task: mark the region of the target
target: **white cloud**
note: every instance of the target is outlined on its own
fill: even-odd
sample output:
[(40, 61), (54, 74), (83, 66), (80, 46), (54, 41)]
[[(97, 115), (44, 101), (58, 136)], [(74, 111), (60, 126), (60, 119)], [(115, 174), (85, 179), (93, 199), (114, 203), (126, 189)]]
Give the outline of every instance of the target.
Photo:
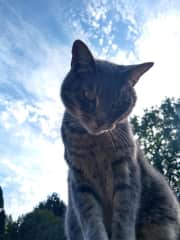
[(110, 21), (107, 25), (102, 28), (102, 29), (106, 35), (109, 35), (112, 31), (112, 21)]
[[(2, 69), (0, 81), (4, 82), (8, 82), (12, 85), (14, 81), (18, 82), (30, 93), (41, 99), (49, 98), (59, 102), (59, 90), (60, 82), (62, 81), (65, 74), (68, 70), (70, 65), (69, 62), (70, 62), (69, 49), (66, 45), (59, 46), (54, 43), (50, 42), (45, 35), (39, 29), (34, 26), (30, 24), (21, 17), (11, 5), (7, 5), (12, 12), (16, 21), (12, 22), (5, 18), (4, 20), (6, 28), (6, 32), (0, 40), (1, 49), (0, 54), (0, 69)], [(7, 74), (10, 70), (12, 75)]]
[(122, 65), (126, 65), (135, 63), (137, 59), (137, 57), (130, 51), (118, 49), (116, 53), (116, 55), (110, 57), (110, 60), (118, 64)]
[[(9, 86), (13, 86), (21, 98), (18, 100), (13, 96), (14, 92), (8, 92), (3, 96), (1, 91), (0, 100), (1, 109), (0, 120), (0, 127), (5, 130), (4, 142), (8, 141), (7, 151), (1, 151), (0, 172), (1, 184), (4, 191), (6, 212), (16, 217), (29, 211), (40, 201), (44, 200), (49, 193), (58, 192), (63, 200), (67, 202), (67, 185), (66, 187), (67, 168), (63, 156), (64, 152), (63, 145), (60, 139), (60, 123), (62, 118), (63, 108), (60, 102), (59, 92), (61, 83), (70, 66), (70, 51), (69, 47), (64, 45), (58, 46), (53, 43), (48, 41), (42, 32), (35, 27), (29, 24), (17, 14), (15, 10), (11, 7), (16, 21), (12, 22), (8, 20), (6, 22), (6, 34), (0, 40), (1, 49), (0, 54), (1, 83), (9, 84)], [(20, 86), (26, 90), (25, 94), (23, 89), (17, 88)], [(24, 57), (20, 57), (21, 54), (16, 53), (23, 53)], [(0, 147), (4, 147), (3, 142)]]
[(86, 8), (89, 21), (95, 21), (97, 24), (100, 20), (104, 20), (106, 19), (106, 15), (108, 10), (107, 8), (107, 4), (104, 0), (104, 2), (100, 0), (101, 1), (97, 1), (93, 0), (94, 1), (89, 1), (87, 5), (87, 8)]
[(6, 108), (1, 112), (0, 119), (0, 126), (5, 128), (7, 130), (7, 134), (11, 134), (11, 136), (17, 137), (22, 139), (16, 140), (21, 142), (21, 146), (25, 146), (25, 144), (28, 149), (28, 145), (31, 146), (31, 142), (32, 140), (30, 136), (32, 135), (31, 132), (35, 131), (44, 136), (44, 138), (49, 138), (53, 141), (60, 138), (60, 127), (64, 109), (60, 103), (59, 105), (55, 102), (51, 101), (43, 102), (38, 102), (35, 107), (29, 103), (24, 103), (24, 101), (17, 100), (10, 101), (6, 101), (0, 98), (0, 105)]
[[(134, 25), (134, 27), (137, 23), (136, 21), (137, 7), (137, 1), (131, 0), (130, 1), (124, 0), (120, 1), (114, 0), (112, 4), (113, 4), (115, 9), (116, 9), (117, 13), (119, 13), (123, 20), (129, 22), (127, 23)], [(119, 22), (119, 19), (118, 20)]]
[[(31, 210), (40, 201), (46, 198), (49, 193), (55, 192), (59, 193), (61, 198), (67, 203), (67, 183), (66, 179), (67, 173), (67, 168), (65, 162), (63, 158), (63, 150), (62, 143), (59, 141), (52, 143), (48, 141), (41, 136), (38, 137), (31, 134), (31, 146), (28, 152), (24, 152), (14, 157), (16, 159), (2, 159), (1, 164), (1, 168), (5, 167), (7, 170), (11, 171), (12, 178), (8, 176), (2, 180), (2, 185), (5, 192), (6, 204), (6, 211), (9, 215), (11, 213), (14, 217), (18, 217), (19, 215)], [(10, 192), (6, 190), (10, 187), (11, 190), (11, 184), (14, 189)], [(28, 154), (31, 150), (31, 155)], [(13, 187), (16, 185), (16, 188)]]
[(151, 19), (146, 22), (143, 27), (143, 31), (139, 39), (135, 43), (135, 53), (137, 57), (140, 62), (150, 61), (154, 61), (155, 63), (154, 67), (147, 73), (146, 73), (144, 77), (137, 86), (138, 93), (139, 97), (139, 101), (144, 108), (152, 105), (159, 104), (165, 96), (172, 97), (180, 97), (179, 90), (180, 86), (179, 79), (180, 46), (180, 33), (177, 28), (180, 23), (180, 16), (176, 12), (169, 11), (159, 14), (158, 16)]
[(60, 84), (62, 81), (65, 75), (69, 69), (70, 63), (69, 65), (70, 59), (69, 49), (61, 47), (62, 48), (52, 49), (47, 54), (42, 62), (41, 66), (37, 68), (35, 68), (26, 80), (25, 83), (26, 89), (27, 89), (38, 96), (44, 98), (42, 99), (48, 98), (53, 100), (57, 102), (59, 102), (59, 94)]
[[(18, 100), (14, 106), (14, 104), (10, 106), (10, 108), (8, 110), (10, 115), (14, 117), (17, 123), (18, 124), (22, 124), (26, 121), (29, 116), (29, 112), (26, 106), (26, 105), (19, 101)], [(7, 114), (7, 112), (4, 112), (4, 114)], [(7, 122), (7, 119), (6, 120)]]

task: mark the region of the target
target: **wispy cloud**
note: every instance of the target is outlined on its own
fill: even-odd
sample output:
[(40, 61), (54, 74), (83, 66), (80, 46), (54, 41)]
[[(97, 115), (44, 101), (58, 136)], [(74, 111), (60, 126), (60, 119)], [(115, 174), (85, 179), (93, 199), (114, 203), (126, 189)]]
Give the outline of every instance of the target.
[[(6, 202), (6, 211), (16, 217), (20, 214), (29, 210), (42, 199), (43, 199), (50, 193), (54, 191), (59, 192), (62, 198), (66, 201), (67, 197), (66, 190), (66, 174), (67, 172), (65, 163), (63, 159), (63, 146), (60, 137), (59, 129), (61, 116), (58, 113), (57, 108), (52, 108), (52, 103), (49, 107), (49, 111), (47, 111), (47, 105), (40, 107), (40, 108), (25, 104), (19, 101), (15, 102), (3, 101), (3, 104), (6, 103), (6, 108), (2, 112), (0, 120), (0, 128), (4, 128), (4, 131), (1, 131), (1, 136), (3, 140), (0, 144), (1, 149), (0, 176), (1, 184), (5, 192)], [(17, 204), (17, 208), (13, 206)]]
[(7, 213), (11, 213), (15, 217), (30, 210), (41, 200), (53, 191), (60, 192), (61, 197), (65, 200), (67, 199), (66, 188), (66, 166), (63, 157), (63, 146), (60, 140), (60, 124), (63, 112), (63, 108), (59, 98), (59, 94), (60, 84), (66, 73), (69, 67), (69, 50), (67, 45), (58, 46), (54, 43), (50, 42), (42, 32), (34, 26), (28, 23), (17, 11), (12, 5), (7, 4), (6, 8), (9, 14), (13, 16), (13, 20), (5, 16), (3, 27), (4, 34), (0, 38), (1, 49), (0, 54), (1, 84), (0, 89), (0, 109), (1, 113), (0, 118), (1, 137), (0, 146), (1, 150), (0, 173), (0, 181), (4, 190), (6, 207)]
[(143, 30), (141, 36), (136, 40), (135, 45), (135, 54), (139, 61), (154, 61), (155, 65), (146, 76), (145, 83), (144, 81), (137, 85), (137, 89), (139, 94), (139, 102), (142, 104), (143, 108), (160, 103), (165, 96), (172, 97), (180, 97), (179, 90), (180, 84), (178, 79), (179, 73), (178, 67), (180, 60), (180, 33), (177, 28), (180, 23), (180, 17), (178, 11), (175, 9), (168, 9), (170, 10), (160, 12), (158, 16), (154, 16), (154, 18), (150, 19), (143, 24)]

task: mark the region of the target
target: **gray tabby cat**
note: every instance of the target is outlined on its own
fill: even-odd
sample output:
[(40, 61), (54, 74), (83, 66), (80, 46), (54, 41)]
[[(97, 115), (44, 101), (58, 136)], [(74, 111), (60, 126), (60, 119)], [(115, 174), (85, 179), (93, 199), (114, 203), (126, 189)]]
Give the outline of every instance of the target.
[(72, 50), (72, 56), (71, 69), (65, 78), (61, 90), (61, 96), (66, 109), (64, 116), (62, 127), (62, 135), (65, 148), (65, 158), (69, 167), (68, 185), (69, 193), (69, 199), (66, 217), (66, 232), (68, 240), (175, 240), (179, 240), (180, 216), (179, 205), (168, 185), (160, 174), (145, 160), (138, 146), (133, 137), (131, 128), (127, 119), (135, 104), (136, 100), (134, 86), (142, 75), (154, 64), (150, 62), (136, 65), (121, 66), (104, 61), (96, 60), (86, 45), (81, 40), (76, 40), (73, 45)]

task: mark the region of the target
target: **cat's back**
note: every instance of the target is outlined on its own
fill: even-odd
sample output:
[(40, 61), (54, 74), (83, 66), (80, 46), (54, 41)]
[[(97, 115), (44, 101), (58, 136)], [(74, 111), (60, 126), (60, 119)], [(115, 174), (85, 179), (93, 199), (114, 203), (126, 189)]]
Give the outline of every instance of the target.
[(145, 159), (141, 151), (139, 151), (138, 158), (139, 163), (141, 171), (141, 180), (142, 178), (141, 184), (142, 188), (140, 208), (139, 212), (138, 221), (138, 225), (144, 225), (144, 231), (149, 231), (150, 225), (155, 225), (160, 223), (165, 225), (168, 224), (171, 226), (171, 223), (173, 227), (177, 228), (176, 232), (180, 231), (180, 211), (179, 204), (175, 196), (166, 181), (164, 177)]

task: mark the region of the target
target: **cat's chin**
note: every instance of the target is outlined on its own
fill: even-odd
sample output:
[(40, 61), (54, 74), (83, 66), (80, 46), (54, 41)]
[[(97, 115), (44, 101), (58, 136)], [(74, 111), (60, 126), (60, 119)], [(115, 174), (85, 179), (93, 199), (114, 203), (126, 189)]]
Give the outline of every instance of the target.
[(87, 130), (89, 134), (97, 136), (100, 135), (107, 133), (113, 130), (116, 126), (114, 123), (112, 126), (106, 129), (92, 129), (86, 128), (86, 130)]

